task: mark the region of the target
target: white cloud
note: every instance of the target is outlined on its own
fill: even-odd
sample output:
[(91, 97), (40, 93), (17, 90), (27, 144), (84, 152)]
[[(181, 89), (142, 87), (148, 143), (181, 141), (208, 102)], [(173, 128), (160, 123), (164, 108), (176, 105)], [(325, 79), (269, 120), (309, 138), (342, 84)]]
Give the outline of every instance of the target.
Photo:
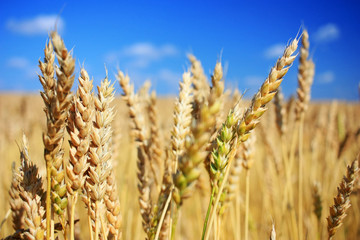
[(172, 57), (178, 55), (178, 50), (175, 46), (170, 44), (166, 44), (159, 46), (155, 46), (154, 44), (146, 42), (136, 43), (132, 45), (125, 47), (119, 51), (110, 52), (105, 56), (105, 60), (110, 63), (114, 63), (120, 59), (125, 59), (128, 63), (130, 67), (140, 68), (144, 68), (148, 66), (152, 62), (161, 60), (168, 57)]
[(340, 36), (340, 31), (338, 27), (334, 24), (330, 23), (320, 27), (314, 34), (314, 37), (315, 41), (320, 42), (328, 42), (333, 41), (339, 38)]
[(9, 67), (17, 69), (24, 69), (28, 67), (29, 66), (29, 62), (26, 58), (22, 57), (11, 57), (11, 58), (7, 60), (7, 64), (5, 64)]
[(35, 35), (48, 34), (51, 30), (55, 29), (55, 25), (60, 33), (64, 28), (64, 24), (65, 26), (64, 20), (56, 15), (39, 15), (29, 19), (10, 19), (6, 22), (6, 26), (10, 31), (21, 34), (28, 35)]
[(335, 80), (335, 74), (331, 71), (327, 71), (322, 73), (321, 73), (317, 75), (317, 82), (324, 84), (331, 83)]
[(260, 87), (263, 82), (265, 79), (263, 77), (257, 76), (246, 76), (244, 79), (245, 84), (250, 87)]
[(176, 73), (168, 69), (163, 69), (159, 71), (158, 74), (157, 73), (159, 79), (162, 80), (170, 82), (174, 82), (178, 83), (181, 79), (181, 74)]
[(6, 66), (9, 68), (11, 68), (19, 70), (19, 72), (22, 72), (26, 78), (31, 79), (36, 78), (36, 74), (38, 70), (38, 67), (35, 65), (30, 64), (30, 63), (27, 58), (21, 57), (10, 57), (6, 62)]
[(286, 46), (282, 44), (276, 44), (269, 47), (269, 48), (265, 50), (264, 55), (265, 57), (270, 59), (275, 58), (276, 58), (280, 57), (283, 53), (285, 49)]
[(122, 51), (124, 56), (135, 57), (140, 57), (152, 59), (157, 59), (169, 56), (172, 56), (177, 54), (177, 50), (174, 46), (169, 44), (160, 46), (158, 47), (150, 43), (136, 43), (126, 48)]

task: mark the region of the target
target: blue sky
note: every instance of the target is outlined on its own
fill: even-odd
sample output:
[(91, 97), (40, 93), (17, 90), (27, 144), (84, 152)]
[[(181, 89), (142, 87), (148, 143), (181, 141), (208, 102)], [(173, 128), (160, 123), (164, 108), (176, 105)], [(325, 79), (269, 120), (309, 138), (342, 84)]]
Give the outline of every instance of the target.
[[(80, 67), (83, 63), (97, 85), (105, 75), (105, 64), (109, 72), (110, 79), (114, 80), (117, 67), (128, 73), (137, 88), (147, 79), (151, 79), (153, 88), (161, 95), (177, 94), (181, 73), (189, 68), (189, 62), (186, 56), (191, 53), (201, 60), (206, 74), (210, 74), (217, 60), (221, 59), (226, 69), (226, 86), (233, 88), (237, 87), (242, 91), (247, 90), (247, 98), (256, 92), (288, 42), (295, 37), (302, 25), (308, 29), (311, 46), (310, 51), (316, 65), (316, 73), (312, 93), (312, 99), (334, 99), (357, 100), (360, 77), (360, 14), (360, 4), (356, 1), (192, 1), (52, 1), (0, 1), (0, 92), (10, 91), (23, 92), (38, 92), (42, 89), (37, 77), (38, 70), (37, 65), (38, 59), (43, 58), (43, 51), (48, 31), (52, 29), (58, 16), (58, 28), (68, 48), (73, 48), (78, 73)], [(296, 92), (298, 59), (282, 84), (284, 92), (288, 96)], [(121, 92), (117, 84), (117, 92)]]

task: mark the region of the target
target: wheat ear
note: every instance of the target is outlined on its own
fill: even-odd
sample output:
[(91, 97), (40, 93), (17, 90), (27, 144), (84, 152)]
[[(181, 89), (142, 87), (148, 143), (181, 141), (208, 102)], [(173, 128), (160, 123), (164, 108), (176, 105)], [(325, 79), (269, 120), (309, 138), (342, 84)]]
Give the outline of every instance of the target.
[[(72, 100), (71, 88), (73, 84), (75, 76), (74, 77), (75, 61), (71, 54), (67, 49), (63, 41), (57, 32), (52, 32), (51, 35), (52, 41), (58, 62), (60, 67), (54, 69), (57, 77), (56, 94), (57, 92), (56, 99), (58, 102), (54, 107), (53, 117), (60, 119), (55, 124), (61, 124), (60, 130), (63, 136), (64, 134), (64, 129), (69, 112), (69, 108)], [(65, 219), (64, 211), (66, 208), (67, 203), (66, 192), (66, 186), (64, 176), (65, 176), (64, 167), (63, 151), (61, 148), (60, 152), (61, 158), (55, 157), (52, 168), (52, 173), (55, 173), (52, 177), (52, 198), (55, 212), (60, 216), (64, 228), (64, 217)], [(61, 146), (63, 142), (63, 138), (62, 136)]]
[(302, 35), (302, 45), (300, 49), (299, 65), (298, 72), (298, 84), (297, 95), (298, 97), (296, 103), (296, 120), (300, 120), (302, 114), (307, 110), (310, 99), (310, 94), (311, 86), (313, 82), (314, 70), (314, 63), (310, 60), (308, 60), (309, 54), (309, 47), (310, 45), (309, 40), (309, 36), (307, 31), (305, 28)]
[(178, 160), (180, 156), (184, 153), (185, 147), (185, 138), (190, 135), (191, 129), (190, 127), (192, 118), (191, 114), (192, 110), (192, 104), (193, 98), (191, 88), (192, 81), (191, 80), (191, 76), (189, 72), (185, 72), (182, 77), (183, 81), (184, 82), (180, 82), (180, 87), (179, 98), (176, 100), (173, 118), (174, 122), (171, 134), (171, 141), (172, 151), (174, 155), (173, 168), (173, 172), (175, 173), (177, 169)]
[[(253, 98), (250, 107), (246, 111), (242, 118), (239, 122), (237, 127), (236, 134), (238, 144), (247, 140), (253, 130), (259, 122), (260, 118), (267, 110), (266, 106), (272, 99), (276, 93), (276, 92), (288, 70), (290, 65), (291, 65), (297, 56), (293, 56), (293, 55), (297, 48), (298, 44), (298, 39), (294, 39), (286, 48), (284, 52), (282, 57), (277, 60), (276, 65), (272, 68), (268, 77)], [(209, 239), (211, 229), (213, 221), (215, 210), (210, 215), (209, 226), (203, 235), (203, 239)], [(229, 173), (229, 168), (225, 171), (224, 179), (219, 189), (219, 193), (222, 193), (223, 189), (228, 177)], [(214, 208), (216, 208), (220, 200), (221, 194), (217, 194), (214, 205)], [(230, 156), (229, 161), (230, 165), (234, 156)]]
[[(159, 173), (160, 171), (161, 170), (155, 171), (157, 169), (161, 169), (161, 164), (163, 164), (162, 159), (163, 155), (163, 151), (161, 139), (160, 134), (161, 133), (158, 124), (158, 116), (156, 108), (156, 103), (157, 99), (155, 90), (150, 94), (150, 98), (148, 102), (147, 109), (149, 117), (150, 127), (149, 150), (149, 155), (150, 155), (149, 159), (151, 160), (150, 164), (152, 164), (153, 173)], [(156, 174), (152, 177), (154, 178), (155, 182), (159, 188), (161, 187), (158, 179)]]
[[(304, 115), (307, 109), (310, 98), (310, 89), (313, 81), (314, 71), (314, 63), (310, 60), (308, 60), (309, 52), (309, 36), (305, 28), (302, 35), (302, 46), (300, 50), (300, 62), (298, 72), (298, 87), (297, 92), (298, 98), (296, 102), (296, 121), (298, 128), (299, 133), (298, 136), (299, 137), (298, 144), (299, 160), (298, 173), (299, 177), (298, 184), (299, 199), (298, 203), (299, 227), (299, 239), (303, 239), (303, 160), (303, 139), (304, 119)], [(293, 155), (293, 149), (291, 153)]]
[[(228, 115), (227, 118), (219, 132), (216, 139), (216, 145), (212, 151), (212, 156), (210, 166), (210, 175), (211, 185), (213, 189), (213, 194), (212, 199), (217, 194), (219, 194), (219, 188), (222, 183), (225, 171), (229, 166), (229, 159), (231, 155), (230, 153), (234, 148), (237, 144), (236, 133), (236, 125), (240, 118), (240, 113), (231, 110)], [(223, 205), (226, 198), (226, 192), (222, 192), (223, 196), (219, 204), (218, 211), (218, 215), (222, 215), (224, 210)]]
[(191, 78), (193, 86), (194, 99), (193, 104), (193, 109), (192, 114), (194, 119), (198, 119), (199, 118), (200, 110), (202, 106), (207, 104), (208, 99), (210, 92), (210, 87), (207, 78), (205, 74), (201, 63), (194, 55), (190, 54), (189, 53), (188, 58), (191, 64), (191, 72), (192, 76)]
[(39, 240), (44, 239), (47, 234), (46, 229), (45, 210), (41, 200), (43, 195), (44, 191), (42, 187), (42, 179), (39, 173), (37, 166), (32, 163), (29, 156), (28, 149), (28, 143), (24, 134), (23, 139), (20, 148), (20, 154), (21, 166), (19, 170), (19, 180), (20, 184), (18, 185), (19, 195), (22, 201), (22, 207), (24, 208), (25, 216), (24, 223), (25, 221), (25, 228), (29, 230), (23, 233), (25, 239), (32, 240), (34, 239)]
[(360, 154), (347, 168), (347, 172), (346, 176), (344, 176), (342, 181), (337, 189), (338, 193), (334, 199), (334, 205), (330, 207), (330, 214), (327, 219), (328, 225), (328, 240), (332, 240), (338, 228), (342, 225), (343, 221), (346, 216), (346, 210), (351, 206), (350, 201), (350, 194), (352, 193), (355, 180), (358, 178), (358, 170), (359, 172), (358, 163), (360, 160)]
[(107, 178), (107, 187), (104, 199), (105, 204), (106, 208), (106, 216), (108, 221), (107, 228), (109, 233), (108, 234), (108, 239), (112, 239), (116, 240), (121, 239), (122, 235), (121, 229), (122, 223), (122, 218), (120, 210), (120, 204), (116, 182), (115, 176), (113, 170), (112, 170)]
[(22, 229), (24, 229), (24, 216), (25, 214), (24, 209), (22, 206), (22, 201), (20, 197), (19, 190), (20, 181), (19, 177), (19, 173), (16, 172), (15, 167), (15, 162), (13, 162), (12, 169), (12, 179), (10, 188), (9, 192), (10, 198), (10, 206), (12, 218), (12, 225), (14, 230), (16, 231)]
[(275, 111), (276, 121), (276, 125), (280, 134), (280, 136), (285, 136), (287, 128), (287, 114), (286, 109), (284, 105), (284, 97), (280, 87), (279, 87), (278, 91), (274, 98)]
[(151, 226), (150, 220), (151, 222), (152, 205), (150, 193), (150, 187), (146, 173), (145, 165), (148, 160), (149, 162), (147, 151), (148, 153), (147, 143), (144, 131), (142, 126), (139, 120), (139, 114), (138, 110), (135, 105), (136, 101), (134, 91), (134, 87), (130, 83), (130, 79), (128, 75), (124, 76), (123, 72), (119, 71), (116, 77), (120, 85), (123, 90), (123, 97), (125, 100), (129, 110), (129, 115), (132, 121), (132, 130), (135, 134), (137, 140), (139, 144), (137, 149), (138, 159), (137, 163), (138, 171), (137, 177), (139, 182), (138, 185), (138, 189), (140, 194), (139, 199), (140, 211), (143, 221), (142, 225), (145, 232), (147, 234), (150, 232)]
[(290, 66), (296, 58), (296, 54), (294, 57), (293, 55), (296, 50), (298, 46), (298, 39), (294, 39), (286, 48), (284, 52), (282, 57), (278, 59), (275, 65), (271, 70), (268, 77), (253, 98), (250, 106), (245, 113), (238, 127), (238, 134), (239, 140), (244, 141), (249, 137), (249, 135), (259, 122), (260, 117), (264, 114), (267, 109), (266, 104), (272, 100), (276, 93), (284, 77), (288, 71)]
[[(102, 214), (104, 206), (104, 202), (103, 200), (106, 192), (107, 184), (107, 179), (111, 170), (111, 138), (112, 134), (111, 123), (114, 117), (113, 109), (110, 105), (114, 98), (114, 89), (107, 77), (101, 82), (100, 88), (98, 85), (98, 93), (96, 98), (94, 98), (95, 112), (95, 121), (94, 119), (91, 135), (91, 142), (89, 152), (89, 157), (90, 165), (87, 173), (88, 177), (87, 176), (85, 187), (87, 194), (84, 198), (85, 202), (89, 207), (89, 213), (91, 218), (93, 230), (95, 233), (95, 240), (99, 239), (99, 234), (100, 222), (103, 222), (103, 218)], [(104, 233), (100, 234), (105, 238)]]
[[(66, 186), (64, 181), (63, 158), (64, 153), (63, 146), (64, 136), (69, 107), (72, 99), (72, 95), (70, 91), (74, 81), (73, 73), (75, 65), (75, 61), (67, 50), (61, 38), (56, 32), (51, 32), (52, 41), (49, 41), (45, 48), (45, 55), (44, 62), (39, 61), (39, 67), (43, 75), (38, 77), (44, 89), (41, 93), (45, 106), (45, 110), (47, 121), (46, 130), (43, 135), (44, 149), (44, 156), (47, 168), (47, 187), (46, 208), (47, 232), (49, 233), (51, 228), (52, 216), (51, 201), (54, 210), (60, 217), (61, 222), (65, 229), (65, 220), (64, 211), (67, 205), (66, 190)], [(55, 55), (53, 52), (54, 48), (61, 68), (54, 69), (54, 63)], [(57, 80), (53, 76), (56, 70)], [(50, 239), (51, 234), (47, 234), (47, 239)]]
[(87, 72), (83, 67), (80, 72), (79, 85), (71, 106), (67, 129), (70, 137), (69, 144), (70, 144), (69, 159), (66, 169), (67, 181), (67, 190), (69, 199), (71, 199), (70, 224), (70, 236), (71, 240), (74, 238), (74, 223), (75, 207), (78, 197), (78, 190), (84, 186), (85, 178), (85, 172), (89, 166), (89, 156), (88, 155), (90, 143), (90, 136), (92, 125), (92, 121), (94, 109), (93, 102), (93, 93), (92, 95), (93, 85), (90, 80)]
[(192, 139), (185, 144), (185, 153), (179, 159), (177, 172), (174, 176), (174, 181), (175, 189), (173, 193), (173, 197), (176, 204), (180, 206), (185, 198), (189, 197), (191, 193), (191, 187), (195, 181), (199, 178), (200, 172), (199, 166), (204, 160), (207, 155), (206, 148), (211, 135), (212, 128), (217, 121), (212, 117), (220, 111), (221, 104), (218, 98), (222, 95), (224, 87), (224, 82), (222, 81), (223, 73), (221, 63), (218, 62), (215, 67), (213, 76), (212, 77), (212, 88), (209, 97), (208, 105), (204, 105), (200, 111), (199, 119), (191, 129)]
[[(170, 220), (170, 207), (166, 206), (169, 205), (171, 200), (171, 193), (173, 186), (171, 177), (172, 173), (176, 172), (179, 157), (185, 152), (185, 138), (190, 134), (190, 130), (192, 106), (192, 97), (191, 84), (192, 84), (190, 72), (185, 72), (182, 77), (183, 82), (180, 82), (180, 87), (179, 98), (176, 99), (173, 118), (174, 122), (171, 134), (171, 142), (172, 154), (165, 159), (164, 166), (164, 171), (161, 190), (157, 202), (154, 213), (154, 219), (152, 222), (151, 236), (155, 236), (155, 238), (166, 239), (168, 236), (168, 227)], [(158, 223), (163, 217), (163, 223), (159, 227)]]

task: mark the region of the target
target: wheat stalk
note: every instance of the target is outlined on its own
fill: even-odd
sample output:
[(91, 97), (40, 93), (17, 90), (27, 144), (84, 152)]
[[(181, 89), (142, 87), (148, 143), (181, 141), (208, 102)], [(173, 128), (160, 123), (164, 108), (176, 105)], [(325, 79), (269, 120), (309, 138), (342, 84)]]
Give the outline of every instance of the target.
[(194, 99), (193, 104), (193, 109), (192, 114), (194, 119), (198, 119), (199, 118), (200, 110), (202, 106), (207, 104), (208, 99), (210, 92), (210, 87), (205, 74), (201, 63), (194, 55), (190, 54), (189, 53), (188, 58), (191, 64), (191, 72), (192, 76), (191, 79), (193, 86)]

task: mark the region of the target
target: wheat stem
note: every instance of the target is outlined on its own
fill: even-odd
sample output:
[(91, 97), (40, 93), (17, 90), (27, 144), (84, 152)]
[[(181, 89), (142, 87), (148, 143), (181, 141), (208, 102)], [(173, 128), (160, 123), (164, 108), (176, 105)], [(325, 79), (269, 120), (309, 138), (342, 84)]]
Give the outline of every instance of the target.
[(154, 240), (158, 240), (159, 238), (160, 232), (162, 228), (162, 225), (164, 221), (165, 217), (167, 213), (167, 210), (170, 204), (172, 196), (172, 189), (167, 199), (163, 210), (162, 211), (162, 212), (158, 225), (156, 233)]
[(72, 201), (70, 216), (70, 240), (74, 240), (75, 235), (74, 234), (74, 224), (75, 212), (75, 208), (78, 196), (78, 194), (79, 193), (75, 192), (71, 199)]
[(246, 192), (245, 209), (245, 238), (243, 239), (248, 240), (249, 238), (249, 208), (250, 190), (250, 172), (248, 169), (246, 172)]
[(202, 236), (202, 240), (204, 240), (207, 228), (209, 218), (211, 209), (213, 202), (215, 194), (215, 188), (212, 188), (211, 196), (210, 199), (206, 215), (203, 228)]

